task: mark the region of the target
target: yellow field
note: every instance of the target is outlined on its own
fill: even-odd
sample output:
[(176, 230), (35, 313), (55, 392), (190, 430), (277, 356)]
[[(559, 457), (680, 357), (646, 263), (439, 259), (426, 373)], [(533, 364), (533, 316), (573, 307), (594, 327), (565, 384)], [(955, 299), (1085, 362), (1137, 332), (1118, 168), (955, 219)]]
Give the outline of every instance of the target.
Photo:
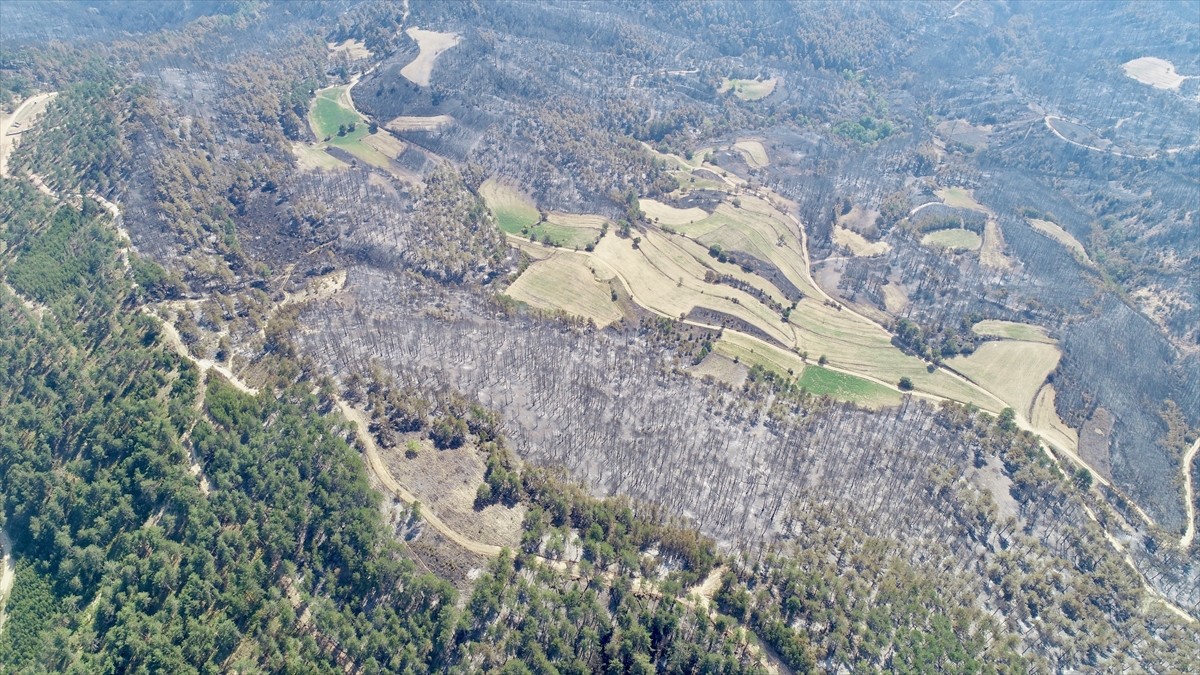
[(698, 378), (711, 377), (718, 381), (728, 384), (734, 387), (741, 387), (747, 376), (747, 367), (721, 354), (712, 351), (700, 364), (688, 368), (687, 372), (691, 375)]
[(973, 210), (985, 213), (991, 213), (988, 209), (976, 201), (973, 197), (970, 191), (960, 188), (942, 188), (936, 191), (936, 195), (947, 205), (952, 207)]
[(723, 93), (732, 89), (737, 97), (743, 100), (752, 101), (764, 98), (773, 92), (777, 83), (777, 77), (764, 80), (755, 79), (751, 80), (725, 78), (717, 92)]
[(769, 157), (762, 143), (758, 140), (744, 139), (735, 143), (733, 147), (739, 151), (745, 159), (748, 165), (753, 168), (761, 168), (769, 165)]
[(925, 246), (949, 249), (978, 250), (982, 243), (980, 236), (972, 231), (960, 228), (951, 228), (928, 233), (922, 237), (921, 242)]
[(319, 147), (302, 143), (293, 143), (292, 148), (299, 166), (303, 170), (337, 170), (349, 167), (346, 163), (332, 156)]
[(955, 357), (947, 362), (950, 366), (991, 391), (1016, 410), (1024, 415), (1028, 415), (1038, 391), (1057, 364), (1060, 357), (1060, 350), (1056, 345), (1036, 342), (1000, 340), (983, 343), (972, 355)]
[(1126, 75), (1143, 83), (1159, 89), (1177, 90), (1186, 78), (1177, 73), (1173, 64), (1166, 60), (1154, 57), (1142, 57), (1128, 62), (1122, 66)]
[(883, 287), (885, 309), (891, 314), (895, 315), (902, 311), (908, 303), (908, 298), (907, 291), (901, 286), (890, 282)]
[(692, 207), (685, 209), (680, 209), (660, 202), (655, 199), (639, 199), (639, 207), (649, 220), (662, 225), (674, 226), (693, 223), (707, 218), (710, 214), (698, 207)]
[(1048, 336), (1042, 327), (1029, 324), (998, 320), (985, 320), (977, 323), (972, 327), (972, 331), (978, 335), (985, 336), (993, 336), (1015, 340), (1056, 344), (1056, 341)]
[(444, 33), (410, 27), (405, 31), (418, 45), (420, 51), (416, 58), (400, 70), (401, 75), (419, 86), (426, 87), (430, 84), (432, 70), (439, 55), (459, 43), (460, 37), (455, 33)]
[(842, 227), (835, 227), (833, 231), (833, 238), (834, 242), (849, 249), (854, 256), (868, 257), (885, 254), (891, 250), (891, 246), (886, 242), (872, 242), (856, 232)]
[(393, 119), (385, 124), (385, 128), (399, 133), (413, 131), (433, 132), (454, 122), (454, 118), (445, 114), (434, 116), (401, 116)]
[(1073, 236), (1058, 225), (1050, 221), (1037, 219), (1027, 219), (1031, 226), (1036, 230), (1063, 245), (1078, 258), (1090, 265), (1091, 261), (1083, 245)]
[(612, 301), (609, 283), (603, 272), (599, 278), (586, 257), (562, 251), (530, 266), (505, 292), (511, 297), (540, 309), (551, 310), (562, 310), (574, 315), (592, 319), (600, 328), (619, 320), (622, 315), (616, 303)]

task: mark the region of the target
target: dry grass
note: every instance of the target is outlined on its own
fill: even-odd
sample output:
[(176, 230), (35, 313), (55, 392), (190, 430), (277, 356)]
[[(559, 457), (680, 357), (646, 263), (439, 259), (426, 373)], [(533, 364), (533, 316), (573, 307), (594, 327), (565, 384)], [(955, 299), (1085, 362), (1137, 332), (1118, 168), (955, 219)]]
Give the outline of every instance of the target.
[(402, 116), (395, 118), (384, 125), (388, 129), (400, 133), (414, 131), (433, 132), (453, 123), (455, 118), (445, 114), (434, 116)]
[(978, 335), (999, 337), (1014, 340), (1052, 344), (1056, 344), (1055, 340), (1047, 335), (1044, 329), (1038, 326), (1022, 323), (998, 320), (986, 320), (976, 323), (971, 330)]
[(977, 211), (990, 214), (989, 210), (974, 199), (971, 191), (960, 188), (942, 188), (936, 191), (936, 195), (947, 205), (956, 208), (960, 208)]
[(981, 247), (982, 241), (979, 235), (972, 231), (960, 228), (951, 228), (930, 232), (922, 237), (921, 243), (926, 246), (947, 249), (977, 250)]
[(837, 216), (837, 224), (843, 227), (868, 237), (876, 236), (878, 232), (877, 221), (880, 213), (873, 209), (866, 209), (856, 205), (848, 213)]
[(694, 223), (707, 218), (710, 214), (697, 206), (684, 209), (677, 208), (652, 199), (639, 199), (639, 207), (648, 219), (661, 225), (674, 226)]
[(875, 242), (869, 241), (859, 233), (842, 227), (835, 227), (833, 231), (833, 238), (834, 242), (849, 249), (854, 256), (866, 257), (886, 254), (892, 249), (889, 243), (881, 241)]
[(420, 52), (416, 58), (401, 69), (401, 75), (420, 86), (427, 87), (430, 83), (432, 70), (438, 56), (458, 43), (460, 39), (459, 35), (455, 33), (444, 33), (409, 27), (406, 32), (418, 45)]
[(361, 40), (347, 39), (340, 43), (326, 43), (329, 50), (335, 54), (345, 53), (351, 60), (367, 59), (371, 57), (372, 53)]
[(769, 165), (770, 161), (764, 146), (759, 140), (743, 139), (735, 143), (733, 147), (739, 151), (745, 159), (748, 165), (752, 168), (761, 168)]
[(731, 358), (716, 352), (712, 352), (699, 364), (687, 369), (688, 373), (697, 378), (711, 377), (716, 380), (737, 388), (743, 385), (747, 377), (748, 369), (745, 365), (734, 362)]
[(1028, 414), (1039, 389), (1057, 365), (1061, 352), (1057, 345), (1035, 342), (1001, 340), (983, 343), (971, 356), (960, 356), (949, 360), (947, 364), (994, 393), (1006, 403), (1023, 414)]
[(549, 257), (530, 266), (505, 292), (511, 297), (543, 310), (562, 310), (574, 315), (590, 319), (602, 328), (620, 319), (622, 314), (617, 304), (612, 299), (608, 279), (612, 275), (605, 270), (593, 271), (595, 265), (585, 256), (565, 252)]
[(985, 224), (983, 240), (980, 256), (980, 262), (985, 266), (1000, 269), (1010, 269), (1014, 266), (1012, 260), (1004, 253), (1005, 247), (1004, 239), (997, 223), (993, 220), (989, 220)]
[(777, 82), (777, 78), (771, 78), (764, 80), (756, 79), (750, 80), (725, 78), (717, 92), (723, 93), (732, 89), (735, 95), (742, 100), (749, 101), (759, 100), (771, 94), (775, 89)]
[(884, 301), (886, 311), (896, 316), (909, 303), (907, 290), (903, 286), (890, 282), (883, 287)]
[(1126, 75), (1143, 83), (1159, 89), (1172, 90), (1177, 90), (1187, 77), (1178, 74), (1171, 62), (1155, 57), (1142, 57), (1123, 64), (1123, 70)]
[(1046, 220), (1034, 219), (1027, 220), (1034, 229), (1060, 243), (1069, 250), (1079, 259), (1090, 265), (1092, 264), (1083, 245), (1072, 235), (1055, 223)]
[(309, 171), (314, 170), (339, 170), (348, 167), (346, 163), (332, 156), (318, 146), (301, 143), (293, 143), (292, 148), (297, 160), (298, 165), (301, 170)]

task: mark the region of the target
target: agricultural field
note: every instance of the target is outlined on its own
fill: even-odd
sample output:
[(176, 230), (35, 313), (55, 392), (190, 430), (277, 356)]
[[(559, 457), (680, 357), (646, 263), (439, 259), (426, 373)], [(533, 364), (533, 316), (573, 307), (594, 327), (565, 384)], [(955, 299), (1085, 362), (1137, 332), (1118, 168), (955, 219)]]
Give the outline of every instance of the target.
[(725, 78), (717, 91), (721, 94), (731, 90), (739, 98), (746, 101), (753, 101), (762, 99), (770, 95), (775, 89), (777, 82), (777, 78), (761, 79), (733, 79)]
[(405, 32), (417, 43), (420, 51), (417, 57), (411, 62), (402, 68), (400, 72), (402, 76), (421, 87), (429, 87), (431, 79), (432, 70), (438, 57), (447, 50), (458, 44), (461, 37), (455, 33), (445, 33), (410, 27)]
[(294, 148), (302, 165), (311, 168), (337, 168), (345, 163), (333, 158), (333, 163), (315, 156), (314, 151), (323, 153), (328, 148), (337, 148), (376, 168), (391, 169), (393, 160), (405, 150), (405, 144), (385, 133), (371, 133), (369, 123), (354, 108), (349, 94), (350, 84), (326, 88), (318, 91), (309, 112), (309, 123), (318, 142), (305, 148)]
[(899, 404), (901, 400), (900, 393), (871, 381), (851, 375), (830, 370), (819, 366), (810, 365), (805, 367), (796, 384), (812, 394), (829, 396), (836, 399), (851, 401), (870, 408), (879, 408)]
[(592, 320), (598, 327), (604, 327), (620, 319), (623, 315), (616, 302), (612, 300), (609, 281), (612, 277), (603, 272), (597, 273), (598, 265), (591, 263), (587, 257), (567, 252), (563, 252), (534, 263), (507, 289), (506, 294), (512, 298), (543, 310), (561, 310), (573, 315)]
[(541, 219), (538, 209), (529, 198), (517, 190), (494, 179), (489, 179), (480, 187), (479, 192), (492, 212), (501, 230), (509, 234), (520, 235), (523, 230), (535, 226)]
[(751, 168), (762, 168), (768, 166), (770, 162), (769, 157), (761, 141), (752, 139), (743, 139), (738, 141), (733, 145), (734, 149), (738, 150)]
[(963, 228), (949, 228), (928, 233), (922, 237), (921, 243), (926, 246), (947, 249), (959, 249), (972, 251), (979, 250), (982, 244), (982, 238), (974, 232)]
[(639, 207), (648, 219), (661, 225), (674, 226), (691, 224), (709, 217), (709, 213), (698, 207), (691, 207), (684, 209), (677, 208), (653, 199), (644, 198), (639, 200)]
[(1045, 383), (1037, 393), (1029, 414), (1029, 422), (1036, 431), (1059, 447), (1067, 449), (1078, 452), (1079, 439), (1078, 432), (1069, 426), (1058, 416), (1055, 406), (1056, 393), (1053, 384)]
[(1055, 223), (1047, 220), (1037, 219), (1027, 219), (1031, 226), (1036, 230), (1063, 245), (1079, 259), (1090, 265), (1092, 264), (1083, 245), (1072, 235)]
[(1125, 74), (1129, 77), (1158, 89), (1177, 90), (1187, 77), (1177, 73), (1174, 65), (1169, 61), (1155, 57), (1142, 57), (1126, 62), (1122, 67)]
[(1037, 394), (1048, 376), (1055, 368), (1061, 355), (1059, 347), (1055, 344), (1010, 340), (986, 341), (972, 355), (956, 357), (947, 361), (948, 365), (997, 395), (1007, 404), (1023, 415), (1028, 415)]
[(978, 335), (996, 337), (1014, 340), (1055, 344), (1055, 340), (1047, 335), (1045, 329), (1039, 326), (1022, 323), (998, 320), (984, 320), (972, 325), (972, 331)]

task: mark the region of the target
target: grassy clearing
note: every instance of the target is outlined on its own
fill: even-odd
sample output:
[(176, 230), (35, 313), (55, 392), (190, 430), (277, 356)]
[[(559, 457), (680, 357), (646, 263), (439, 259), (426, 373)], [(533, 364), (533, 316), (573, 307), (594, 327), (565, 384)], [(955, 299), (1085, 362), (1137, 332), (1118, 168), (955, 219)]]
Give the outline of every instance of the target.
[[(348, 84), (319, 90), (310, 109), (308, 117), (310, 125), (318, 140), (311, 148), (321, 151), (333, 146), (345, 151), (362, 161), (379, 168), (389, 168), (392, 162), (404, 149), (404, 144), (378, 132), (371, 135), (368, 122), (353, 109), (348, 92)], [(302, 159), (310, 166), (321, 168), (333, 168), (332, 164), (310, 157)]]
[(691, 224), (707, 218), (710, 214), (697, 206), (684, 209), (677, 208), (652, 199), (639, 199), (639, 207), (649, 220), (662, 225), (673, 226)]
[(986, 320), (976, 323), (971, 330), (978, 335), (999, 337), (1014, 340), (1052, 344), (1056, 344), (1055, 340), (1047, 335), (1044, 329), (1039, 326), (1022, 323), (998, 320)]
[(1028, 414), (1039, 389), (1056, 366), (1061, 354), (1057, 345), (1035, 342), (1000, 340), (983, 343), (972, 355), (955, 357), (946, 362), (952, 367), (991, 391), (1017, 411)]
[(607, 224), (607, 219), (597, 215), (586, 215), (552, 212), (547, 215), (547, 219), (529, 228), (527, 236), (560, 247), (580, 249), (597, 242), (603, 227)]
[(612, 301), (610, 288), (604, 272), (600, 271), (598, 277), (587, 257), (564, 252), (533, 264), (505, 291), (510, 297), (541, 309), (550, 310), (562, 310), (574, 315), (591, 319), (600, 327), (606, 326), (620, 319), (622, 314), (616, 303)]
[(817, 366), (810, 365), (805, 367), (797, 384), (812, 394), (829, 396), (841, 400), (848, 400), (869, 407), (877, 408), (899, 404), (902, 397), (900, 393), (871, 381), (851, 375), (830, 370)]
[(1083, 245), (1073, 236), (1058, 225), (1050, 221), (1038, 219), (1027, 219), (1031, 226), (1036, 230), (1063, 245), (1078, 258), (1090, 265), (1091, 261)]
[(988, 209), (976, 201), (969, 190), (958, 188), (942, 188), (936, 191), (936, 195), (947, 205), (952, 207), (978, 211), (984, 213), (991, 213)]
[(540, 215), (532, 200), (517, 190), (490, 178), (480, 187), (479, 192), (494, 215), (501, 230), (507, 233), (519, 235), (522, 231), (539, 223)]
[(858, 233), (843, 227), (835, 227), (833, 233), (834, 242), (849, 249), (854, 256), (867, 257), (885, 254), (891, 250), (891, 245), (884, 241), (872, 242)]
[(894, 283), (890, 282), (883, 287), (885, 310), (894, 315), (898, 314), (909, 302), (907, 290)]
[(347, 164), (329, 154), (322, 149), (315, 146), (302, 143), (293, 143), (292, 148), (299, 166), (303, 170), (338, 170), (348, 167)]
[(762, 143), (757, 140), (744, 139), (735, 143), (733, 147), (741, 153), (751, 168), (761, 168), (769, 165), (770, 162), (769, 157)]
[(326, 43), (329, 50), (335, 54), (342, 53), (346, 54), (352, 60), (366, 59), (371, 57), (372, 53), (361, 40), (347, 39), (340, 43)]
[(735, 95), (742, 100), (749, 101), (759, 100), (771, 94), (774, 90), (777, 83), (777, 78), (770, 78), (765, 80), (757, 79), (748, 80), (724, 78), (718, 92), (723, 93), (732, 89)]
[(1172, 90), (1177, 90), (1186, 78), (1177, 73), (1173, 64), (1166, 60), (1155, 57), (1143, 57), (1126, 62), (1122, 67), (1126, 75), (1142, 83), (1159, 89)]
[(748, 373), (748, 368), (719, 353), (714, 352), (707, 355), (701, 363), (688, 369), (689, 374), (698, 378), (710, 377), (734, 387), (741, 387), (745, 381)]
[(444, 33), (410, 27), (405, 31), (418, 45), (420, 51), (416, 58), (401, 69), (401, 75), (418, 85), (424, 87), (428, 87), (430, 83), (432, 70), (437, 58), (444, 52), (457, 44), (461, 40), (457, 33)]
[(1003, 237), (997, 222), (989, 219), (985, 224), (982, 246), (980, 254), (980, 261), (985, 266), (1001, 269), (1012, 269), (1013, 261), (1004, 253), (1005, 245)]
[(925, 246), (949, 249), (977, 250), (982, 246), (982, 241), (979, 235), (972, 231), (960, 228), (950, 228), (931, 232), (922, 237), (921, 242)]

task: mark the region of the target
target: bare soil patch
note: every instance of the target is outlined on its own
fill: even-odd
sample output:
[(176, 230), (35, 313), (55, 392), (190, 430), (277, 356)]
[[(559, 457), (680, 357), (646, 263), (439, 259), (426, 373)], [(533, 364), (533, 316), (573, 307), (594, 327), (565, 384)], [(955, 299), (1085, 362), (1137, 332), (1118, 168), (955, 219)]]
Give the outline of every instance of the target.
[(1122, 67), (1125, 75), (1155, 88), (1167, 90), (1177, 90), (1188, 76), (1182, 76), (1175, 71), (1175, 66), (1169, 61), (1155, 57), (1141, 57), (1125, 63)]
[(420, 86), (425, 87), (430, 85), (432, 70), (438, 56), (460, 42), (460, 36), (455, 33), (445, 33), (410, 27), (405, 31), (418, 45), (420, 51), (417, 58), (401, 69), (401, 75)]

